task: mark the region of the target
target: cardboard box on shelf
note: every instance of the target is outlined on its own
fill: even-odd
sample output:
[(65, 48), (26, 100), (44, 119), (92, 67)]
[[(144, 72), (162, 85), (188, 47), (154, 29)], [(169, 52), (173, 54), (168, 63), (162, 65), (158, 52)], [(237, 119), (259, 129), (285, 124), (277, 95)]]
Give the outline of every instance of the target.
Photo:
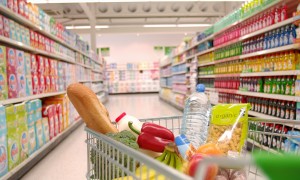
[(29, 137), (27, 124), (19, 124), (18, 127), (18, 133), (20, 145), (20, 163), (24, 161), (29, 155)]
[(37, 121), (36, 120), (35, 126), (36, 142), (36, 147), (37, 149), (41, 148), (44, 144), (43, 137), (43, 130), (42, 123), (42, 119), (41, 119)]
[(16, 59), (15, 50), (11, 48), (7, 48), (7, 70), (8, 88), (8, 98), (17, 98), (18, 96), (18, 89), (17, 72), (17, 66)]
[(40, 90), (39, 83), (39, 79), (38, 75), (33, 75), (32, 78), (32, 92), (35, 96), (35, 94), (39, 94)]
[(36, 148), (36, 140), (35, 127), (35, 123), (33, 122), (29, 124), (28, 125), (28, 151), (29, 155), (30, 155), (35, 152)]
[(30, 55), (31, 67), (31, 74), (33, 75), (37, 75), (38, 73), (38, 64), (37, 60), (36, 55), (32, 54)]
[(7, 139), (6, 132), (4, 132), (0, 131), (0, 158), (1, 156), (0, 161), (0, 167), (1, 165), (0, 174), (0, 178), (5, 175), (8, 171), (8, 161), (7, 144)]
[(37, 66), (38, 64), (37, 71), (39, 75), (44, 75), (45, 69), (45, 58), (42, 56), (37, 55), (36, 57), (37, 61)]
[(17, 68), (17, 76), (18, 88), (17, 93), (18, 91), (18, 97), (25, 97), (26, 95), (26, 82), (25, 69), (25, 65), (24, 52), (22, 51), (16, 50)]
[(48, 141), (49, 143), (50, 138), (49, 131), (50, 133), (49, 129), (50, 131), (49, 127), (50, 129), (48, 122), (48, 118), (46, 117), (44, 118), (42, 118), (42, 122), (43, 134), (43, 141), (45, 145)]
[(52, 92), (51, 85), (51, 78), (48, 74), (46, 77), (45, 75), (45, 93), (47, 93)]
[(3, 23), (4, 25), (3, 21), (3, 17), (4, 16), (0, 15), (0, 36), (3, 36), (4, 34), (3, 35), (4, 31), (4, 26)]
[(41, 94), (45, 92), (45, 77), (43, 75), (39, 75), (38, 77), (39, 81), (38, 80), (39, 85), (38, 83), (39, 89), (39, 94)]
[(15, 22), (13, 20), (9, 19), (9, 38), (14, 40), (18, 40), (16, 39), (16, 35)]
[(10, 38), (9, 37), (10, 32), (9, 19), (3, 16), (3, 33), (4, 37)]
[(0, 47), (0, 100), (3, 100), (8, 98), (7, 76), (6, 65), (6, 56), (5, 47), (1, 46)]
[(44, 105), (42, 110), (42, 114), (43, 118), (47, 118), (48, 128), (49, 130), (48, 135), (50, 139), (51, 140), (55, 135), (54, 120), (56, 112), (54, 111), (56, 110), (55, 105), (51, 104), (53, 105)]

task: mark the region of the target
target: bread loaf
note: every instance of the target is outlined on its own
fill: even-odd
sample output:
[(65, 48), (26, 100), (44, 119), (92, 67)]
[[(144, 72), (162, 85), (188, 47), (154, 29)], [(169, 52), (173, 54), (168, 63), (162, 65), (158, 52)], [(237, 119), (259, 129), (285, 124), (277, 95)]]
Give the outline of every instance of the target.
[(70, 100), (86, 124), (88, 128), (89, 128), (95, 131), (105, 134), (109, 132), (115, 133), (118, 132), (117, 128), (111, 123), (108, 112), (104, 105), (99, 101), (95, 93), (90, 89), (86, 86), (79, 83), (76, 83), (69, 85), (67, 89), (67, 94)]

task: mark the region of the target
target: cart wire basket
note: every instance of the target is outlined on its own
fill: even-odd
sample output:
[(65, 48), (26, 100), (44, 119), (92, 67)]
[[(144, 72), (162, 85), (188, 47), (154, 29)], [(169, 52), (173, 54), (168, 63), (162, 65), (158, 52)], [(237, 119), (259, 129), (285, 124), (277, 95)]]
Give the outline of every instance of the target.
[[(215, 164), (222, 168), (241, 169), (245, 170), (245, 177), (248, 179), (273, 179), (271, 174), (266, 171), (271, 168), (271, 173), (274, 164), (271, 157), (276, 156), (285, 157), (284, 154), (294, 154), (299, 158), (290, 158), (292, 162), (295, 159), (294, 165), (299, 165), (295, 170), (299, 175), (300, 169), (300, 149), (299, 151), (300, 133), (296, 130), (300, 129), (300, 121), (291, 120), (287, 120), (248, 118), (248, 137), (242, 157), (236, 158), (205, 158), (199, 166), (195, 177), (193, 178), (170, 167), (142, 153), (112, 139), (103, 134), (94, 131), (86, 127), (87, 137), (86, 141), (87, 145), (87, 156), (88, 161), (86, 178), (92, 180), (96, 179), (103, 180), (121, 179), (130, 180), (159, 180), (163, 179), (170, 180), (179, 180), (204, 179), (209, 164)], [(171, 117), (164, 117), (144, 119), (139, 120), (142, 122), (152, 122), (168, 128), (173, 132), (175, 136), (180, 134), (182, 116), (173, 116)], [(259, 157), (263, 159), (269, 163), (257, 163), (254, 157)], [(267, 170), (263, 173), (259, 170), (261, 169)], [(284, 167), (285, 163), (280, 165)], [(289, 177), (284, 173), (285, 177)], [(260, 153), (264, 155), (259, 156)], [(253, 155), (258, 154), (258, 156)]]

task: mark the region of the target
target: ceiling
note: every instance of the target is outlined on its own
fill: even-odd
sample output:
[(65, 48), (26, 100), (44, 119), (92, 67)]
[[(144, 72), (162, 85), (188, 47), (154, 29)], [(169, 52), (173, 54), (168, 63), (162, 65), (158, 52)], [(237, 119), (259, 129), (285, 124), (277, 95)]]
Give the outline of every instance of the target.
[[(80, 27), (85, 29), (72, 29), (78, 33), (87, 33), (91, 30), (85, 26), (90, 26), (92, 21), (98, 26), (105, 26), (105, 28), (97, 28), (97, 33), (164, 33), (186, 33), (202, 31), (207, 28), (207, 24), (212, 24), (222, 17), (240, 6), (242, 2), (193, 2), (185, 1), (183, 2), (153, 2), (101, 3), (84, 3), (44, 4), (39, 4), (40, 7), (47, 13), (66, 26), (72, 26), (68, 28)], [(143, 25), (163, 25), (176, 26), (174, 27), (155, 27), (147, 28)], [(205, 27), (177, 27), (180, 26), (192, 26), (190, 25), (201, 24)]]

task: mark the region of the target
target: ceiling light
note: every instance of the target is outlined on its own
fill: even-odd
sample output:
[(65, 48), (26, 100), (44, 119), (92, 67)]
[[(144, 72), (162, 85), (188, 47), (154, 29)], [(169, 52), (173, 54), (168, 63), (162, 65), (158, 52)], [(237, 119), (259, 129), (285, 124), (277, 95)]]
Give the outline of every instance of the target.
[(211, 24), (178, 24), (177, 27), (204, 27), (213, 26)]
[(150, 28), (163, 27), (176, 27), (176, 24), (152, 24), (150, 25), (145, 25), (142, 27)]
[[(172, 2), (176, 1), (179, 2), (183, 2), (186, 0), (86, 0), (85, 3), (91, 3), (108, 2)], [(81, 3), (84, 1), (80, 0), (26, 0), (29, 2), (37, 4), (54, 3)], [(243, 2), (247, 0), (189, 0), (187, 1), (194, 2), (198, 2), (213, 1), (218, 2), (231, 1), (236, 1)]]

